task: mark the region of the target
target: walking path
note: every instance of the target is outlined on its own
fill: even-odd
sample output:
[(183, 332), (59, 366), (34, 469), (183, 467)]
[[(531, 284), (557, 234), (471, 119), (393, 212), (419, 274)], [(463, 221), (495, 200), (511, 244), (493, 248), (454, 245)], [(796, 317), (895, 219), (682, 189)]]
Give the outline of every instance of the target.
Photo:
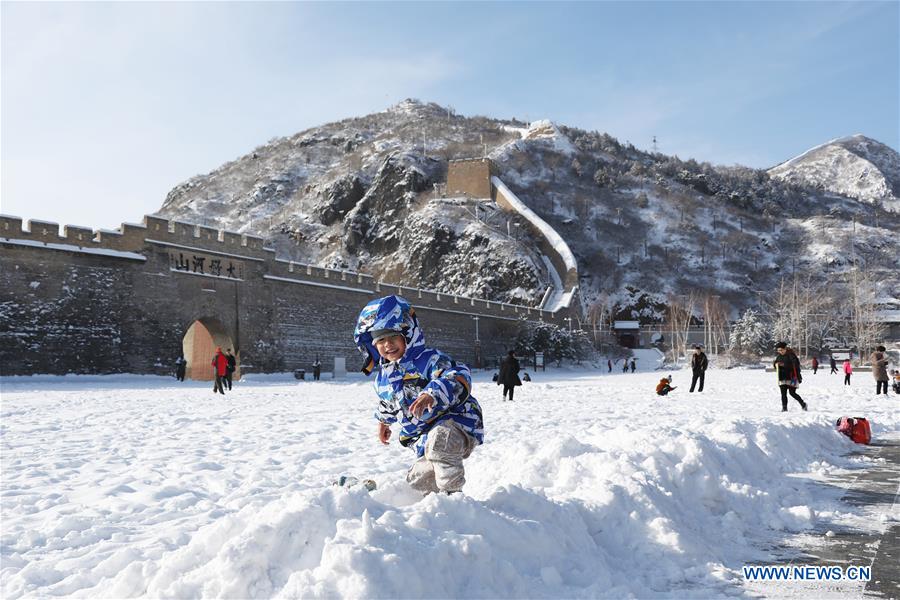
[[(836, 528), (833, 522), (825, 524), (814, 532), (798, 537), (779, 551), (785, 557), (771, 563), (783, 565), (813, 565), (871, 567), (871, 580), (867, 582), (839, 581), (807, 581), (747, 582), (748, 591), (766, 597), (810, 597), (811, 593), (823, 598), (837, 597), (848, 598), (900, 598), (900, 496), (900, 435), (873, 441), (869, 448), (860, 447), (856, 454), (867, 454), (874, 459), (871, 467), (862, 472), (852, 481), (841, 499), (849, 511), (864, 517), (873, 525), (869, 530), (855, 527)], [(821, 482), (824, 492), (827, 487), (841, 486), (841, 481), (834, 479)]]

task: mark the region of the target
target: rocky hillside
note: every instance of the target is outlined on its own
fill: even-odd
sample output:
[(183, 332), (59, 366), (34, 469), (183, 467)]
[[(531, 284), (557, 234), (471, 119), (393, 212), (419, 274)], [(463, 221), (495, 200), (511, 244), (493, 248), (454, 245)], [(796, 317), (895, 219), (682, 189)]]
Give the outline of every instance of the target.
[(823, 191), (838, 194), (865, 202), (879, 204), (890, 210), (900, 211), (900, 154), (887, 146), (860, 134), (832, 141), (812, 149), (769, 170), (769, 176), (795, 184), (808, 186)]
[[(776, 173), (740, 167), (722, 167), (639, 150), (605, 134), (570, 128), (544, 121), (533, 123), (457, 115), (440, 106), (409, 100), (380, 113), (328, 124), (268, 143), (206, 175), (197, 176), (171, 190), (159, 212), (161, 216), (262, 235), (283, 255), (305, 262), (368, 272), (385, 280), (453, 293), (537, 304), (551, 279), (533, 240), (493, 203), (442, 197), (434, 185), (444, 182), (449, 159), (491, 156), (505, 184), (564, 237), (578, 259), (586, 304), (599, 300), (616, 306), (622, 316), (657, 318), (668, 297), (693, 291), (720, 296), (734, 314), (776, 286), (783, 276), (802, 272), (821, 278), (847, 270), (852, 257), (880, 274), (884, 298), (900, 298), (900, 282), (896, 273), (898, 214), (884, 210), (888, 203), (850, 195), (804, 179), (805, 166), (799, 162), (780, 164)], [(867, 139), (870, 164), (883, 166), (882, 179), (893, 183), (897, 152)]]

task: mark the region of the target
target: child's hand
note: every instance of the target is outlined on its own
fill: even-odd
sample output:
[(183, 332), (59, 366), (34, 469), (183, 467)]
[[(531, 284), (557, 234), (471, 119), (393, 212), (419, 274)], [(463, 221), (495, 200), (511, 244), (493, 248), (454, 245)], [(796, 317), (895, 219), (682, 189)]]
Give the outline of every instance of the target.
[(379, 441), (383, 444), (387, 445), (391, 436), (391, 431), (390, 426), (384, 423), (379, 422), (379, 429), (378, 433)]
[(410, 407), (410, 413), (417, 418), (421, 418), (422, 414), (430, 409), (434, 406), (435, 402), (434, 398), (430, 394), (422, 393), (417, 398)]

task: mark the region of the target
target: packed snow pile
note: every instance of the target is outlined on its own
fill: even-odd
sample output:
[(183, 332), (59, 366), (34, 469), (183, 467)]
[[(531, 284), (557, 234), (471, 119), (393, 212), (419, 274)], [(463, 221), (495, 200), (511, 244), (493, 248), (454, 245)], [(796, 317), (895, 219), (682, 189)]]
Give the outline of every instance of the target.
[[(477, 375), (473, 391), (484, 407), (486, 442), (467, 459), (464, 495), (419, 497), (403, 480), (414, 454), (395, 443), (384, 447), (376, 441), (373, 390), (362, 378), (314, 383), (264, 378), (238, 383), (226, 398), (214, 397), (206, 384), (148, 378), (3, 380), (3, 524), (0, 575), (1, 596), (302, 598), (323, 597), (575, 597), (720, 596), (744, 594), (741, 565), (773, 559), (773, 550), (799, 531), (881, 522), (838, 502), (839, 491), (824, 495), (809, 479), (864, 468), (868, 459), (847, 457), (853, 443), (833, 429), (836, 416), (864, 413), (874, 424), (875, 438), (900, 430), (900, 410), (893, 400), (873, 400), (868, 381), (846, 389), (839, 376), (809, 375), (801, 390), (812, 410), (782, 414), (772, 375), (755, 371), (709, 371), (705, 394), (686, 394), (686, 373), (675, 371), (676, 392), (663, 400), (652, 392), (659, 373), (536, 372), (511, 403), (504, 403), (488, 372)], [(330, 482), (344, 474), (377, 480), (378, 490), (333, 487)]]

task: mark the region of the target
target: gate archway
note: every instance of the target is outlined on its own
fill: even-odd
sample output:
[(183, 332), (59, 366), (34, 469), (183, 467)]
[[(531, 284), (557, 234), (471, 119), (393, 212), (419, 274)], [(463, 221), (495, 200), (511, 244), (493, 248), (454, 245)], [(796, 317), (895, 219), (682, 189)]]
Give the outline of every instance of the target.
[(235, 356), (237, 363), (234, 378), (239, 380), (240, 362), (239, 353), (225, 327), (218, 319), (211, 317), (204, 317), (194, 321), (188, 328), (183, 339), (183, 354), (187, 361), (186, 378), (194, 380), (211, 381), (215, 379), (215, 372), (211, 363), (217, 347), (221, 347), (223, 352), (230, 348)]

